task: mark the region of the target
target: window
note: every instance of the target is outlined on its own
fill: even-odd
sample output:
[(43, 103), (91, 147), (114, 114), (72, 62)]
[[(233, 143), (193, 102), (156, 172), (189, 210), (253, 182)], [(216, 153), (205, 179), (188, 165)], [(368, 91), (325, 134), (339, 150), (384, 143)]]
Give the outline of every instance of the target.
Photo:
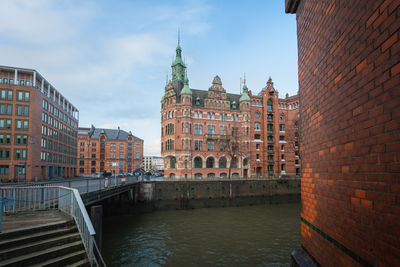
[(260, 123), (259, 122), (255, 122), (254, 125), (254, 130), (260, 130)]
[(10, 144), (11, 142), (11, 135), (8, 135), (0, 134), (0, 144)]
[(202, 168), (202, 158), (198, 156), (194, 158), (194, 168)]
[(195, 140), (195, 151), (201, 151), (202, 149), (202, 141), (200, 140)]
[(10, 157), (10, 149), (0, 149), (0, 159), (9, 159)]
[(260, 148), (260, 144), (256, 144), (256, 150), (259, 150)]
[(259, 118), (259, 113), (257, 112), (254, 114), (255, 118)]
[(0, 104), (0, 114), (3, 114), (12, 115), (12, 105), (6, 104)]
[(281, 160), (284, 161), (285, 159), (285, 157), (283, 153), (281, 156)]
[(284, 151), (284, 145), (281, 145), (281, 150)]
[(15, 149), (15, 159), (26, 159), (27, 152), (26, 149)]
[(280, 141), (285, 141), (285, 136), (282, 136), (282, 134), (279, 138)]
[(201, 135), (202, 133), (202, 125), (198, 124), (195, 124), (195, 135)]
[(209, 157), (208, 159), (207, 157), (206, 164), (206, 168), (214, 168), (214, 159), (213, 157)]
[(258, 154), (256, 154), (256, 159), (259, 160), (260, 159), (260, 155)]
[(48, 106), (48, 102), (45, 100), (43, 100), (42, 105), (43, 109), (46, 110), (47, 110)]
[(254, 137), (255, 140), (260, 140), (260, 134), (255, 134)]
[(269, 112), (273, 112), (273, 104), (271, 99), (268, 99), (267, 104), (267, 111)]
[(208, 147), (208, 151), (214, 151), (215, 144), (214, 141), (208, 141), (207, 143)]
[(227, 135), (227, 126), (220, 126), (220, 134), (223, 135)]
[(279, 116), (280, 120), (284, 120), (284, 116), (282, 115)]
[(227, 164), (227, 162), (226, 157), (222, 157), (219, 159), (218, 166), (220, 168), (226, 168)]
[(0, 168), (0, 175), (8, 175), (9, 173), (9, 166), (3, 165), (1, 165)]
[(239, 128), (237, 127), (232, 127), (232, 136), (236, 136), (235, 137), (239, 136)]
[(176, 168), (176, 158), (175, 157), (171, 157), (170, 162), (170, 168)]
[(281, 131), (285, 131), (285, 125), (284, 124), (280, 124), (279, 127), (280, 132)]
[(285, 164), (281, 164), (281, 171), (284, 172), (285, 170)]
[(208, 132), (206, 133), (211, 134), (215, 134), (215, 126), (213, 125), (208, 125)]

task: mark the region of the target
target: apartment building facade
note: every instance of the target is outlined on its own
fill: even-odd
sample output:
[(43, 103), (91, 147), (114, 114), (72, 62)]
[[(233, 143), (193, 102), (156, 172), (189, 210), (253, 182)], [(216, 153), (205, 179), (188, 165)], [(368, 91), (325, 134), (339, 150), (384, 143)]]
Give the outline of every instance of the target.
[(76, 165), (77, 153), (76, 149), (79, 112), (77, 108), (69, 101), (40, 74), (37, 70), (4, 66), (0, 66), (0, 179), (20, 182), (25, 181), (44, 180), (56, 177), (74, 177), (76, 173)]
[(90, 128), (79, 128), (78, 135), (78, 149), (79, 157), (77, 167), (80, 175), (88, 175), (106, 171), (108, 172), (123, 173), (131, 172), (137, 168), (143, 167), (143, 149), (144, 141), (141, 139), (133, 135), (131, 131), (127, 132), (119, 128), (113, 129), (96, 128), (93, 126)]
[(164, 162), (162, 157), (160, 156), (144, 156), (143, 159), (143, 166), (144, 170), (149, 171), (153, 170), (156, 171), (164, 170)]
[(268, 80), (267, 84), (257, 95), (253, 95), (244, 82), (241, 94), (235, 94), (227, 93), (219, 76), (215, 76), (208, 90), (190, 89), (186, 70), (186, 66), (182, 59), (180, 43), (176, 49), (176, 57), (172, 65), (172, 79), (166, 84), (164, 95), (161, 101), (161, 151), (164, 162), (165, 176), (180, 178), (251, 177), (279, 177), (283, 175), (295, 175), (300, 173), (298, 114), (299, 101), (297, 95), (280, 99), (278, 92), (273, 85), (272, 79)]

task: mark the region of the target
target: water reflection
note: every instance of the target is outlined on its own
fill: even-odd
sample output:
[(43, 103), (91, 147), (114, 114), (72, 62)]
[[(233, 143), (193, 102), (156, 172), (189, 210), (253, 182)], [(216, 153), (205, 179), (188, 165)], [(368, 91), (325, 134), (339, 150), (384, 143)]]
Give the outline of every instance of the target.
[(107, 219), (104, 224), (103, 243), (103, 252), (106, 262), (110, 266), (288, 266), (290, 261), (290, 251), (300, 245), (300, 225), (299, 221), (300, 203), (286, 204), (243, 207), (221, 208), (175, 211), (162, 211), (136, 216), (129, 216)]

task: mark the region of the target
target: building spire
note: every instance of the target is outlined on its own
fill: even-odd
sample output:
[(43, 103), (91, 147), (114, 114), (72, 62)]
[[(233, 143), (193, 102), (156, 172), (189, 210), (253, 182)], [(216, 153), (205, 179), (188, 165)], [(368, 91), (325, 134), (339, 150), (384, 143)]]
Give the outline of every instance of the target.
[(182, 59), (182, 50), (180, 46), (180, 30), (178, 27), (178, 44), (176, 48), (176, 56), (171, 66), (172, 68), (172, 81), (179, 81), (183, 83), (184, 81), (186, 65)]
[(178, 46), (180, 46), (180, 30), (178, 27)]

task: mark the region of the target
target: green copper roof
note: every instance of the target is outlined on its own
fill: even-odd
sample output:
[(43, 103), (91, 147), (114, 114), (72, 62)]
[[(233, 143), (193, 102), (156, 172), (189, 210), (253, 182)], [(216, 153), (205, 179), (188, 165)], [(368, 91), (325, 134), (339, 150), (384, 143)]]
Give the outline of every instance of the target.
[(248, 89), (246, 84), (244, 84), (243, 87), (243, 91), (241, 96), (239, 100), (239, 102), (246, 101), (250, 101), (250, 98), (247, 92), (248, 92)]
[(184, 82), (184, 86), (180, 93), (181, 95), (184, 94), (192, 95), (192, 92), (190, 88), (189, 87), (189, 80), (187, 76), (188, 75), (185, 75)]
[(180, 46), (180, 34), (178, 30), (178, 44), (176, 48), (176, 56), (171, 66), (172, 68), (172, 81), (177, 81), (184, 82), (184, 79), (186, 66), (182, 59), (182, 54), (181, 56), (182, 50)]

